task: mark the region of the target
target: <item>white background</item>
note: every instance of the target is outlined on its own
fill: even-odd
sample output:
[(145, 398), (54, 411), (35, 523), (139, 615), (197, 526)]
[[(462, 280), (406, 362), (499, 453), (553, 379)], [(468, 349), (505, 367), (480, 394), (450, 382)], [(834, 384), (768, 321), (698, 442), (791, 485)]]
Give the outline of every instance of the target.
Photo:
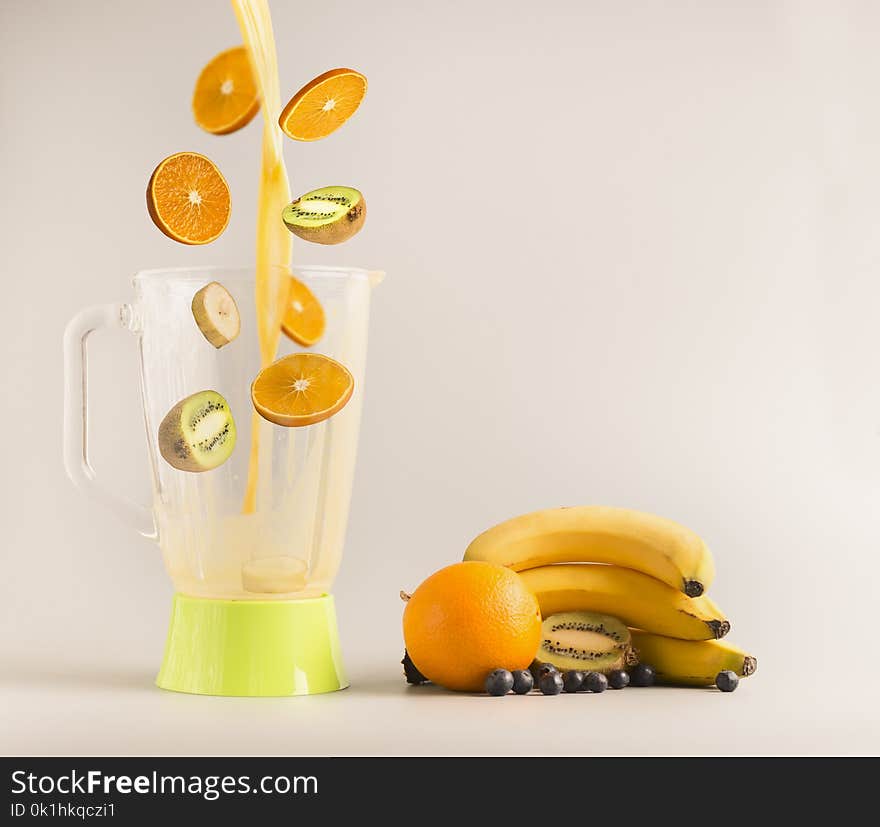
[[(2, 568), (0, 579), (0, 680), (3, 750), (13, 753), (579, 753), (875, 753), (880, 742), (876, 616), (880, 588), (880, 403), (877, 317), (880, 202), (879, 8), (872, 2), (459, 2), (273, 2), (284, 97), (330, 66), (353, 65), (370, 77), (369, 95), (354, 119), (325, 142), (284, 146), (295, 193), (340, 182), (363, 189), (371, 210), (364, 232), (341, 248), (296, 247), (296, 260), (384, 268), (389, 278), (374, 296), (362, 440), (345, 558), (335, 591), (353, 689), (333, 696), (257, 701), (170, 696), (150, 686), (162, 652), (171, 588), (157, 551), (71, 487), (61, 466), (61, 329), (82, 305), (129, 298), (130, 274), (146, 267), (252, 261), (260, 121), (229, 137), (206, 136), (192, 122), (188, 102), (198, 70), (214, 53), (241, 40), (225, 2), (4, 2), (0, 8), (0, 237), (3, 251)], [(460, 557), (471, 536), (503, 518), (540, 507), (594, 502), (656, 511), (692, 526), (713, 546), (719, 572), (712, 594), (733, 621), (730, 639), (758, 657), (760, 670), (734, 694), (662, 689), (586, 698), (488, 700), (404, 689), (398, 663), (402, 648), (398, 592)], [(189, 148), (216, 160), (233, 192), (233, 219), (222, 239), (202, 249), (178, 246), (157, 232), (146, 215), (143, 192), (149, 173), (163, 156)], [(95, 339), (93, 383), (95, 466), (124, 493), (147, 498), (146, 453), (138, 409), (134, 343), (122, 332)]]

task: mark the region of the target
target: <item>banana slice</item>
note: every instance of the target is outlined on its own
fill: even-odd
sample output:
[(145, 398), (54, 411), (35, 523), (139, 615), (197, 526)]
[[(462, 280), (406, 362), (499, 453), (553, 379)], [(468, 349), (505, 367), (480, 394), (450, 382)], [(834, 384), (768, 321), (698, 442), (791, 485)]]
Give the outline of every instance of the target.
[(235, 300), (226, 288), (217, 282), (211, 282), (197, 292), (192, 299), (192, 313), (199, 328), (207, 340), (218, 349), (224, 346), (236, 338), (240, 331), (240, 316)]

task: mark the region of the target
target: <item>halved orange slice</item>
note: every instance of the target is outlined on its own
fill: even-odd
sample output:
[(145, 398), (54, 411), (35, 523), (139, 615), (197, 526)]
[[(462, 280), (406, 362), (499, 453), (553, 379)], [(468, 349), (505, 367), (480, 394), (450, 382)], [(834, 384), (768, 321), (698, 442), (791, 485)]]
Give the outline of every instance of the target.
[(187, 245), (207, 244), (220, 236), (228, 224), (231, 208), (229, 187), (216, 165), (203, 155), (190, 152), (181, 152), (164, 159), (153, 172), (147, 187), (147, 206), (150, 216), (158, 228), (171, 239)]
[(192, 102), (192, 108), (196, 124), (211, 134), (229, 134), (247, 125), (259, 111), (260, 102), (257, 88), (250, 65), (247, 50), (243, 45), (219, 53), (203, 68), (196, 82)]
[(334, 415), (344, 407), (352, 396), (354, 384), (353, 376), (344, 365), (324, 355), (312, 353), (294, 353), (277, 360), (259, 373), (251, 387), (252, 401), (257, 412), (266, 420), (287, 427), (298, 427), (318, 423)]
[(296, 93), (283, 109), (279, 119), (279, 127), (291, 138), (301, 141), (314, 141), (328, 136), (346, 122), (357, 109), (366, 93), (367, 85), (366, 77), (353, 69), (337, 68), (328, 71), (312, 80)]
[(287, 305), (282, 320), (282, 330), (290, 338), (302, 346), (309, 347), (315, 344), (323, 335), (325, 328), (325, 313), (319, 301), (308, 287), (300, 280), (292, 276), (290, 280), (290, 288)]

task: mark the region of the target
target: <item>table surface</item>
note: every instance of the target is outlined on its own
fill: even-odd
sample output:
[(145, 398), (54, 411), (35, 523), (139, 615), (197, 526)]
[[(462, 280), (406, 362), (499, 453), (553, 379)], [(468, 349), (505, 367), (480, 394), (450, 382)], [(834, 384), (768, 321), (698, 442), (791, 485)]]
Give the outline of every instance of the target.
[(844, 697), (814, 683), (800, 691), (772, 668), (741, 683), (736, 693), (726, 695), (714, 690), (660, 688), (608, 691), (603, 695), (539, 696), (495, 698), (448, 693), (434, 686), (408, 687), (391, 663), (391, 650), (379, 669), (373, 657), (349, 657), (351, 687), (341, 692), (306, 697), (257, 699), (202, 697), (161, 691), (152, 684), (156, 665), (148, 659), (116, 659), (112, 668), (93, 659), (66, 657), (61, 653), (4, 657), (7, 667), (0, 675), (0, 750), (9, 755), (649, 755), (876, 754), (880, 730), (872, 701), (870, 687), (858, 686)]

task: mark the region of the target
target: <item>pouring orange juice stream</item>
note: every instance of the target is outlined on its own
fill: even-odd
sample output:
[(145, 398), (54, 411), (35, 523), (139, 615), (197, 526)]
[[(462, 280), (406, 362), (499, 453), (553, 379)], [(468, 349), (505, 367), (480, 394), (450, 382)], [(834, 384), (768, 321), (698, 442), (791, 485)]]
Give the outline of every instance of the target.
[[(266, 368), (275, 358), (281, 333), (281, 321), (287, 302), (291, 281), (285, 274), (290, 268), (292, 237), (278, 217), (291, 198), (289, 182), (281, 148), (282, 132), (274, 116), (281, 108), (276, 48), (267, 0), (233, 0), (233, 6), (248, 54), (262, 104), (263, 126), (261, 169), (257, 216), (256, 272), (256, 309), (262, 368)], [(261, 418), (255, 411), (252, 415), (252, 433), (247, 484), (243, 506), (244, 513), (255, 512), (259, 471)]]

